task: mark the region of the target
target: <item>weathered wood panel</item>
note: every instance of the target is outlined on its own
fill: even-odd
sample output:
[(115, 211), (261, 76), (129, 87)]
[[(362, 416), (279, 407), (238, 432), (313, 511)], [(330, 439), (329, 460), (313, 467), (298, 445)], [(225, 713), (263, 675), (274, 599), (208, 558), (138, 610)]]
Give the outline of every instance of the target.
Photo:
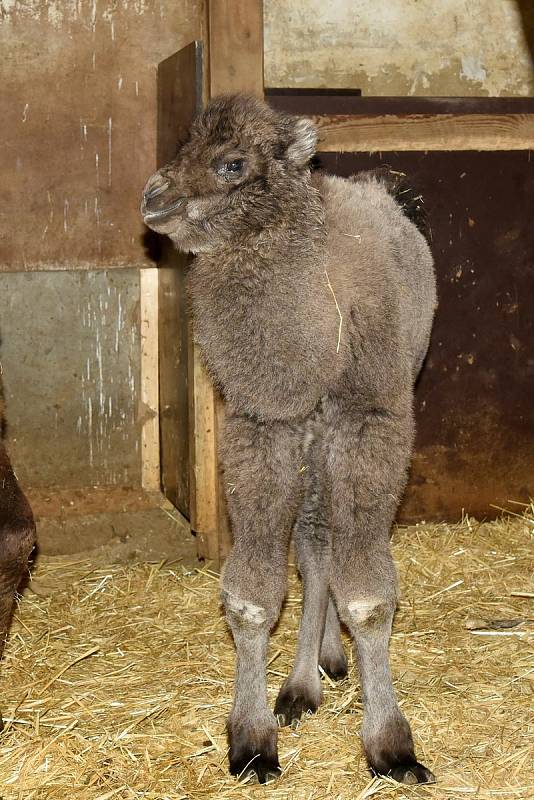
[(209, 71), (210, 97), (221, 93), (246, 92), (263, 96), (263, 3), (259, 0), (209, 0)]
[(444, 0), (437, 2), (414, 0), (340, 0), (334, 3), (320, 0), (265, 0), (265, 81), (267, 86), (306, 87), (358, 87), (367, 95), (501, 96), (534, 94), (534, 72), (531, 54), (534, 50), (534, 12), (532, 0)]
[(142, 487), (148, 491), (160, 491), (161, 483), (159, 419), (159, 379), (158, 294), (158, 268), (140, 269), (140, 337), (141, 341), (140, 368), (141, 411), (142, 427), (141, 437), (142, 443)]
[[(185, 274), (188, 258), (176, 251), (166, 237), (158, 237), (147, 230), (146, 242), (159, 250), (153, 254), (159, 263), (159, 347), (160, 351), (159, 376), (162, 488), (169, 500), (188, 518), (194, 513), (195, 499), (195, 481), (191, 480), (194, 455), (190, 431), (194, 418), (195, 383), (190, 367), (192, 341), (188, 319), (185, 292)], [(194, 42), (161, 63), (158, 68), (157, 166), (162, 166), (174, 157), (180, 140), (185, 136), (192, 119), (201, 107), (203, 88), (202, 45)]]
[(439, 304), (429, 354), (416, 391), (417, 439), (410, 481), (400, 518), (405, 521), (458, 518), (464, 510), (481, 518), (497, 514), (493, 505), (505, 506), (508, 501), (527, 501), (534, 493), (534, 376), (534, 229), (530, 215), (534, 202), (534, 158), (530, 152), (468, 152), (400, 153), (393, 152), (380, 154), (319, 154), (322, 167), (343, 176), (384, 164), (406, 173), (422, 193), (429, 215), (438, 280)]
[(139, 195), (146, 178), (155, 167), (157, 125), (156, 64), (170, 54), (202, 34), (204, 0), (146, 0), (118, 3), (107, 0), (65, 0), (56, 4), (30, 0), (2, 4), (0, 47), (4, 69), (2, 75), (2, 114), (0, 118), (2, 201), (0, 208), (0, 270), (66, 269), (152, 265), (142, 246), (143, 223), (139, 213)]

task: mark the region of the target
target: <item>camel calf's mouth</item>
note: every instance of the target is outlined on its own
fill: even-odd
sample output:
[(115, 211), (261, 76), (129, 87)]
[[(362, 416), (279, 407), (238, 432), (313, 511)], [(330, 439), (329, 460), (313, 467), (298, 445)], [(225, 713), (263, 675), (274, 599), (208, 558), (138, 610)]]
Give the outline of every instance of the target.
[(141, 207), (141, 212), (145, 222), (158, 220), (168, 216), (184, 207), (186, 199), (182, 196), (176, 196), (176, 188), (170, 179), (162, 176), (156, 172), (148, 181), (143, 192)]

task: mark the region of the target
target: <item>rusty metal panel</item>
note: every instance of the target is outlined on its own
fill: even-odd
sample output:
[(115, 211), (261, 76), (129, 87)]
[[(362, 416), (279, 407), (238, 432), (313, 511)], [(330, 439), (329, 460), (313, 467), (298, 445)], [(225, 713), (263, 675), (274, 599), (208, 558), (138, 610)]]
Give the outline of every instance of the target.
[(0, 210), (0, 270), (73, 269), (132, 266), (153, 266), (143, 249), (143, 227), (138, 208), (139, 195), (146, 177), (155, 168), (157, 124), (156, 65), (176, 49), (201, 36), (205, 0), (148, 0), (126, 3), (67, 0), (57, 3), (32, 0), (1, 4), (0, 49), (2, 56), (2, 113), (0, 120), (2, 199)]
[(319, 160), (324, 169), (343, 176), (385, 164), (408, 174), (423, 195), (429, 216), (438, 281), (439, 304), (429, 354), (416, 390), (417, 439), (410, 481), (399, 519), (406, 521), (421, 519), (457, 519), (463, 509), (479, 517), (495, 515), (494, 505), (505, 505), (510, 501), (527, 501), (534, 493), (534, 232), (531, 215), (534, 204), (534, 158), (530, 152), (461, 152), (357, 154), (320, 154)]

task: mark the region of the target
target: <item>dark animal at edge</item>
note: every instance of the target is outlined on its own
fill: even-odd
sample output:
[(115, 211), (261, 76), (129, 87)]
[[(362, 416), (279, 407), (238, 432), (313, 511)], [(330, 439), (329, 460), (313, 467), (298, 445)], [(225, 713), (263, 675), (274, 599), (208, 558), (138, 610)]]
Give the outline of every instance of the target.
[[(340, 636), (339, 617), (347, 625), (353, 637), (360, 674), (364, 708), (362, 740), (371, 770), (408, 784), (434, 781), (434, 775), (416, 759), (410, 726), (397, 704), (389, 666), (388, 646), (398, 593), (396, 573), (390, 552), (390, 530), (406, 481), (414, 434), (413, 387), (426, 353), (436, 301), (433, 263), (427, 241), (412, 220), (423, 222), (416, 198), (401, 202), (404, 191), (379, 176), (360, 174), (349, 180), (310, 171), (309, 163), (317, 147), (317, 131), (309, 120), (279, 113), (255, 98), (240, 95), (215, 98), (194, 122), (175, 159), (148, 179), (141, 209), (147, 226), (169, 236), (179, 250), (196, 254), (189, 267), (187, 281), (197, 340), (210, 374), (227, 401), (227, 417), (220, 447), (234, 542), (221, 579), (222, 599), (237, 651), (234, 704), (227, 723), (230, 770), (235, 775), (255, 774), (261, 783), (278, 776), (277, 720), (289, 725), (322, 702), (319, 666), (335, 679), (347, 675), (347, 662)], [(292, 530), (303, 584), (304, 603), (294, 668), (280, 690), (273, 713), (267, 704), (266, 659), (270, 632), (277, 620), (286, 590), (287, 554)]]
[[(9, 459), (3, 440), (3, 434), (5, 427), (4, 404), (0, 384), (0, 657), (2, 656), (14, 607), (17, 588), (28, 570), (28, 560), (35, 543), (35, 526), (31, 509), (25, 496), (20, 488)], [(2, 725), (0, 717), (0, 729)]]

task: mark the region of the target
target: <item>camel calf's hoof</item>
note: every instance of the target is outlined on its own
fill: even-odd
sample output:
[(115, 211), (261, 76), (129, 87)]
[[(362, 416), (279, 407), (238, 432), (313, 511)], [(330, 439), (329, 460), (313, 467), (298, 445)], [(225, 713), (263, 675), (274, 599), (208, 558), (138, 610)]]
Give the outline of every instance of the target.
[(435, 783), (436, 779), (433, 773), (423, 765), (415, 760), (409, 759), (408, 760), (393, 767), (387, 770), (383, 768), (379, 770), (375, 768), (371, 767), (371, 771), (378, 776), (390, 777), (399, 783), (409, 785), (413, 785), (421, 783)]
[(274, 708), (274, 714), (280, 726), (292, 725), (308, 714), (315, 714), (321, 703), (322, 698), (321, 679), (317, 669), (312, 676), (302, 676), (290, 675), (283, 684), (278, 694)]
[(399, 783), (414, 785), (420, 783), (435, 783), (436, 779), (433, 773), (419, 762), (415, 762), (411, 764), (400, 765), (391, 770), (390, 776)]
[(241, 781), (246, 781), (250, 779), (254, 782), (261, 784), (269, 783), (277, 779), (281, 773), (281, 769), (277, 758), (268, 757), (264, 754), (258, 753), (253, 754), (251, 750), (230, 761), (230, 773), (235, 776)]
[(319, 662), (321, 667), (329, 678), (338, 681), (347, 677), (348, 673), (348, 664), (347, 659), (344, 653), (343, 653), (333, 657), (321, 657)]
[(230, 751), (230, 773), (235, 776), (241, 781), (245, 781), (251, 778), (261, 784), (269, 783), (277, 779), (281, 775), (281, 770), (276, 752), (255, 752), (255, 748), (245, 747), (238, 750)]
[(257, 728), (242, 725), (228, 724), (228, 735), (230, 747), (229, 754), (229, 769), (231, 774), (243, 781), (251, 778), (261, 784), (265, 784), (278, 778), (281, 773), (277, 750), (277, 735), (276, 728), (259, 733)]
[(298, 686), (288, 683), (283, 685), (278, 695), (275, 705), (274, 713), (280, 726), (289, 726), (298, 722), (302, 717), (316, 712), (321, 702), (321, 695), (320, 682), (318, 691), (312, 691), (310, 687)]

